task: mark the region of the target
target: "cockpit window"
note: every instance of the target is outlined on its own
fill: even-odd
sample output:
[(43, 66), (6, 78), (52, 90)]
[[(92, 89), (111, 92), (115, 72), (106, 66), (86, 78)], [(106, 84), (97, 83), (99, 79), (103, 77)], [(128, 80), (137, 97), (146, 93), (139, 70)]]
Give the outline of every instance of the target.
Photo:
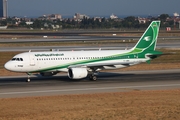
[(16, 59), (17, 58), (12, 58), (12, 61), (15, 61)]
[(13, 58), (10, 60), (15, 61), (23, 61), (23, 58)]

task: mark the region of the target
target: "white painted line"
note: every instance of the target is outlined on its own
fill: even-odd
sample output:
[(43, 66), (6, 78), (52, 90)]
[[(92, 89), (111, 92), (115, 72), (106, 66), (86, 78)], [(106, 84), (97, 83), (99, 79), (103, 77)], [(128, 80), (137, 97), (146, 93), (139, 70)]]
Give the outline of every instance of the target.
[(70, 89), (56, 90), (51, 90), (37, 91), (31, 91), (17, 92), (10, 92), (0, 93), (0, 95), (8, 95), (13, 94), (11, 95), (20, 94), (26, 94), (39, 93), (43, 93), (58, 92), (64, 92), (79, 91), (84, 91), (99, 90), (103, 90), (118, 89), (133, 88), (143, 88), (158, 87), (167, 87), (180, 86), (180, 84), (167, 84), (163, 85), (152, 85), (138, 86), (130, 86), (116, 87), (109, 87), (95, 88), (89, 88), (75, 89)]

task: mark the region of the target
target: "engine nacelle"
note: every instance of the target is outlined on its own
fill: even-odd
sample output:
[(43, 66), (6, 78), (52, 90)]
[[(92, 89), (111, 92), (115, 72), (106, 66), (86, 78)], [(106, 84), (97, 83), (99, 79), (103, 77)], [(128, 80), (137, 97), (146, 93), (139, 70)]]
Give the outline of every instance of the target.
[(85, 78), (88, 74), (88, 72), (86, 68), (70, 68), (68, 71), (68, 77), (71, 79), (80, 79)]
[(57, 74), (57, 72), (41, 72), (40, 75), (43, 76), (52, 76)]

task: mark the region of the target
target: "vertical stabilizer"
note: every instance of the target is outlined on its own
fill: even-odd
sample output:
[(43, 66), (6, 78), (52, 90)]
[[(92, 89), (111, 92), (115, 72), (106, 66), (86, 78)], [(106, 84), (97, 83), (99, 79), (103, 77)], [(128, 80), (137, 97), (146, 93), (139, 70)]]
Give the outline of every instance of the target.
[(133, 49), (145, 50), (150, 51), (154, 51), (156, 47), (157, 39), (159, 31), (160, 23), (160, 21), (152, 21), (151, 23), (144, 33), (141, 37), (138, 42), (134, 47)]

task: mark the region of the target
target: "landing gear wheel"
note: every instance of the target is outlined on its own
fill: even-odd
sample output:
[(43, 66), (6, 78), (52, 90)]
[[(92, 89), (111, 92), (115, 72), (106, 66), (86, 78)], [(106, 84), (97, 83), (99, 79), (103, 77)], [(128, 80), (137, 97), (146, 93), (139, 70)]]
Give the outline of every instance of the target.
[(26, 82), (30, 82), (30, 78), (28, 78)]
[(95, 81), (97, 80), (97, 76), (93, 75), (90, 75), (89, 78), (90, 80)]
[(97, 76), (92, 76), (92, 80), (95, 81), (97, 80)]
[(31, 74), (27, 73), (28, 74), (28, 78), (27, 78), (26, 82), (30, 82), (30, 75)]

